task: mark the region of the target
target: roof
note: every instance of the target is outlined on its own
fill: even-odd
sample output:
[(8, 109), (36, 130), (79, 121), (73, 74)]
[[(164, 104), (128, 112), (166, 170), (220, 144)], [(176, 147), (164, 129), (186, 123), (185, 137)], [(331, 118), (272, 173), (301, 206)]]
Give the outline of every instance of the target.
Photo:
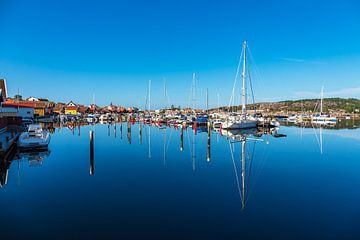
[(41, 101), (38, 101), (34, 102), (35, 106), (33, 107), (38, 108), (46, 108), (50, 106), (50, 103), (49, 102)]
[(78, 110), (78, 107), (76, 106), (68, 106), (67, 105), (66, 110)]
[(4, 103), (0, 106), (5, 107), (13, 107), (28, 108), (34, 108), (34, 104), (32, 103)]
[(76, 104), (72, 101), (71, 101), (66, 105), (71, 106), (76, 106)]

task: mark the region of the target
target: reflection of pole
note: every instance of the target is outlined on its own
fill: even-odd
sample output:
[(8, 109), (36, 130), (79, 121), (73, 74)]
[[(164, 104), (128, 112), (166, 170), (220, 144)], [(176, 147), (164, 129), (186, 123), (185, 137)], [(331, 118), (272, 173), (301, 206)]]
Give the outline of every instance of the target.
[(151, 136), (150, 126), (148, 126), (148, 142), (149, 146), (148, 151), (148, 158), (151, 159), (151, 138), (150, 134)]
[(210, 159), (210, 150), (211, 130), (210, 122), (208, 122), (208, 127), (207, 132), (208, 130), (207, 143), (207, 160), (209, 163)]
[(80, 136), (80, 123), (78, 126), (78, 136)]
[(116, 122), (115, 120), (114, 127), (114, 137), (116, 140)]
[(108, 124), (108, 136), (110, 136), (110, 124)]
[(196, 139), (195, 135), (196, 131), (195, 132), (192, 137), (193, 137), (192, 142), (192, 157), (193, 171), (195, 171), (196, 167), (196, 151), (195, 153), (196, 149), (195, 145), (196, 143)]
[(241, 161), (242, 165), (242, 171), (241, 175), (242, 181), (242, 209), (246, 208), (245, 207), (245, 177), (246, 157), (246, 139), (243, 139), (242, 142), (242, 157)]
[(323, 139), (322, 126), (320, 126), (320, 149), (322, 155), (323, 153)]
[(165, 126), (164, 133), (164, 150), (163, 148), (164, 154), (163, 152), (164, 156), (164, 167), (166, 164), (166, 128)]
[(93, 130), (90, 130), (90, 175), (93, 175), (94, 173), (94, 143), (93, 134)]
[(120, 137), (122, 140), (122, 120), (120, 123)]
[(180, 151), (183, 151), (183, 126), (180, 126)]
[(131, 144), (131, 125), (129, 121), (127, 123), (127, 133), (128, 143)]
[(142, 143), (142, 122), (140, 122), (139, 131), (139, 136), (140, 146)]

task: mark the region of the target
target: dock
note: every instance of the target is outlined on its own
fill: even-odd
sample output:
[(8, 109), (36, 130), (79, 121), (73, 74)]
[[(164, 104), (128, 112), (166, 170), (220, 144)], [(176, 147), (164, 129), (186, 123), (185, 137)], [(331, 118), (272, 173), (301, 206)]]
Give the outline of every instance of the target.
[(2, 159), (6, 159), (8, 155), (12, 152), (12, 150), (16, 147), (17, 141), (20, 135), (20, 132), (16, 129), (5, 129), (7, 130), (2, 130), (0, 133), (0, 158)]

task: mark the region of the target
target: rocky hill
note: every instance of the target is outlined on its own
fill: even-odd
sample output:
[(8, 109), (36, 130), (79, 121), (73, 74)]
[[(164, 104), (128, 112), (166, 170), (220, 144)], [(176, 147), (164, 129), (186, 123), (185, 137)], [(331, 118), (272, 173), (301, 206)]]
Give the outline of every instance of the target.
[[(291, 100), (276, 102), (267, 102), (257, 103), (256, 106), (258, 110), (278, 111), (309, 112), (320, 112), (320, 99), (304, 99), (302, 100)], [(323, 101), (323, 112), (344, 112), (351, 113), (360, 111), (360, 99), (351, 98), (347, 99), (341, 98), (324, 98)], [(255, 107), (251, 104), (249, 104), (247, 109), (252, 109)], [(228, 111), (227, 107), (222, 107), (223, 110)], [(238, 107), (239, 111), (242, 107)]]

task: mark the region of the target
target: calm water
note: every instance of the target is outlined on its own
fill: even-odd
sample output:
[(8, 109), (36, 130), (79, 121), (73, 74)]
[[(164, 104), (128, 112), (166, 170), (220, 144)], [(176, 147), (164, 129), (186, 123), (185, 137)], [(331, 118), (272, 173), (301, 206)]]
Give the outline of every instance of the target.
[[(254, 136), (250, 132), (231, 138), (212, 131), (210, 143), (210, 160), (208, 154), (208, 133), (200, 129), (195, 136), (191, 128), (183, 131), (181, 145), (181, 131), (173, 128), (160, 129), (155, 127), (143, 126), (140, 138), (140, 125), (132, 125), (130, 134), (125, 123), (121, 126), (107, 125), (85, 126), (73, 130), (65, 127), (55, 129), (48, 151), (36, 154), (22, 153), (15, 156), (8, 170), (7, 182), (0, 189), (0, 239), (25, 239), (29, 238), (58, 239), (221, 239), (360, 239), (360, 129), (319, 129), (282, 126), (277, 132), (288, 136), (279, 138), (270, 135)], [(90, 129), (94, 129), (93, 158), (90, 153)], [(6, 172), (2, 163), (2, 176)]]

